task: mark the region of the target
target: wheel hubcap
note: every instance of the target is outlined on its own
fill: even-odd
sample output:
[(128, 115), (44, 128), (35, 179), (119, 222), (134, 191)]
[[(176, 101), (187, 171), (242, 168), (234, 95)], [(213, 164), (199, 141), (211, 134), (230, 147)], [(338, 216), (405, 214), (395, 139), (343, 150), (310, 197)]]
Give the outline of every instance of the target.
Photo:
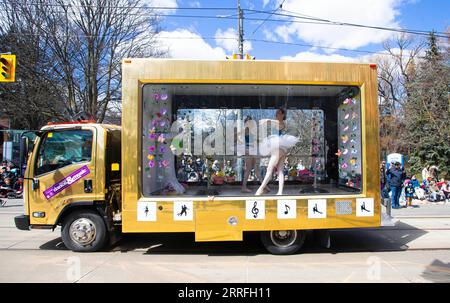
[(81, 245), (87, 245), (93, 242), (95, 238), (96, 232), (95, 226), (94, 223), (90, 220), (86, 218), (81, 218), (76, 220), (71, 224), (69, 232), (71, 239), (75, 242)]
[(297, 238), (297, 231), (295, 230), (281, 230), (277, 231), (271, 231), (270, 234), (271, 239), (273, 244), (279, 247), (288, 247), (290, 246), (294, 243)]

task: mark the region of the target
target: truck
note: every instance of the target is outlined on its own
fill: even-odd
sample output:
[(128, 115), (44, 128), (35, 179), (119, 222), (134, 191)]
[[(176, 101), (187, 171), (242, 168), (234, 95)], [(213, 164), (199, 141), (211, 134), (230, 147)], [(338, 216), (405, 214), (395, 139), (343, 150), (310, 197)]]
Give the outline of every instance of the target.
[(324, 243), (330, 245), (329, 230), (381, 227), (381, 213), (379, 171), (379, 135), (377, 95), (377, 70), (375, 64), (248, 60), (194, 60), (129, 58), (122, 61), (122, 115), (121, 126), (85, 121), (50, 123), (38, 131), (32, 149), (28, 150), (28, 139), (22, 141), (23, 159), (28, 164), (24, 174), (24, 214), (15, 218), (16, 227), (20, 230), (61, 228), (61, 237), (66, 247), (74, 251), (87, 252), (97, 251), (112, 244), (128, 233), (195, 233), (195, 242), (214, 241), (242, 241), (245, 232), (259, 232), (265, 248), (272, 254), (291, 254), (300, 250), (309, 230), (321, 236)]

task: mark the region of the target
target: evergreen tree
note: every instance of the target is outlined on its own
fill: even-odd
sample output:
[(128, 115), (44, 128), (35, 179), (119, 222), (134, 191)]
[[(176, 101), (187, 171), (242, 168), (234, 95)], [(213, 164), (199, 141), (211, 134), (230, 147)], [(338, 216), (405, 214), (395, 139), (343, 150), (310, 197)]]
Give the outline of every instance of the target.
[(409, 162), (411, 164), (410, 172), (417, 173), (426, 165), (437, 165), (443, 175), (449, 175), (450, 171), (450, 125), (449, 121), (450, 115), (449, 101), (450, 67), (448, 63), (449, 49), (447, 48), (443, 51), (440, 50), (435, 35), (431, 32), (428, 42), (428, 49), (422, 61), (418, 64), (416, 75), (409, 88), (411, 93), (408, 101), (405, 107), (405, 118), (407, 130), (407, 139), (410, 143), (411, 152)]

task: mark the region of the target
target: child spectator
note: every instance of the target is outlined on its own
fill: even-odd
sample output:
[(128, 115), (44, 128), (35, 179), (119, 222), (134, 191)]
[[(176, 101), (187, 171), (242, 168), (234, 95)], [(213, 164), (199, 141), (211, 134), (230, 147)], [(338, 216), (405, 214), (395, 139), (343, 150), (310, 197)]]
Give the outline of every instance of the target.
[(414, 188), (411, 181), (406, 185), (405, 189), (405, 193), (406, 201), (405, 207), (412, 207), (412, 201), (414, 194)]

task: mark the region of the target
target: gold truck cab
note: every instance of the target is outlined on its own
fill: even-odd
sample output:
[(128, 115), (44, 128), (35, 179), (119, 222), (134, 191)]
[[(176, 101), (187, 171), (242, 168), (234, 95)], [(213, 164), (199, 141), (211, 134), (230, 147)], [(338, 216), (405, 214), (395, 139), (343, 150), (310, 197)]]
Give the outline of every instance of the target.
[(30, 228), (43, 229), (55, 229), (59, 224), (62, 228), (61, 232), (64, 244), (70, 249), (77, 251), (93, 251), (97, 250), (111, 240), (111, 235), (118, 230), (120, 219), (120, 171), (121, 145), (120, 127), (112, 125), (105, 125), (93, 123), (87, 122), (50, 124), (42, 128), (37, 134), (33, 149), (29, 155), (26, 170), (24, 176), (24, 215), (15, 218), (17, 228), (26, 230)]

